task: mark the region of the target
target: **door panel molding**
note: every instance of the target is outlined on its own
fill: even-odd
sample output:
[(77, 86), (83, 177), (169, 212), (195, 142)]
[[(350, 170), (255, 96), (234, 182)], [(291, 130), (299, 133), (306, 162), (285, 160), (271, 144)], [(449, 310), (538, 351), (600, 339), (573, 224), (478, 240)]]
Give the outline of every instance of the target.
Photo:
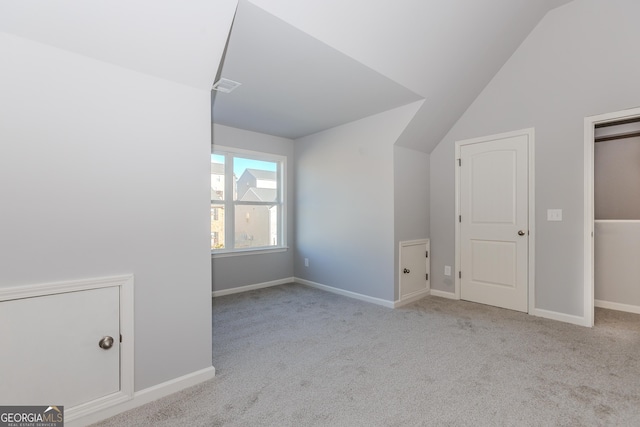
[(535, 173), (535, 161), (534, 157), (535, 151), (535, 132), (533, 127), (520, 130), (457, 141), (455, 145), (455, 210), (455, 270), (454, 274), (455, 282), (455, 299), (461, 299), (461, 279), (459, 273), (461, 269), (461, 229), (460, 225), (461, 205), (461, 167), (460, 167), (462, 147), (470, 145), (523, 136), (527, 137), (528, 157), (527, 171), (528, 181), (528, 260), (527, 264), (528, 300), (528, 311), (531, 315), (535, 310)]

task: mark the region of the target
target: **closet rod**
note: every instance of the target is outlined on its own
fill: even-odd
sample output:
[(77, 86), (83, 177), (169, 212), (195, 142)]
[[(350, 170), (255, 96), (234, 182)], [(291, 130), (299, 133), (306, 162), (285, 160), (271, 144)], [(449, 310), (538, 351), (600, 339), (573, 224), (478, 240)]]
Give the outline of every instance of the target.
[(628, 119), (627, 119), (609, 122), (595, 124), (595, 128), (600, 128), (614, 126), (633, 123), (640, 122), (640, 117), (636, 117)]
[(635, 131), (633, 132), (624, 133), (618, 134), (610, 135), (595, 137), (594, 141), (595, 143), (613, 140), (629, 138), (635, 137), (639, 137), (640, 135), (640, 131)]

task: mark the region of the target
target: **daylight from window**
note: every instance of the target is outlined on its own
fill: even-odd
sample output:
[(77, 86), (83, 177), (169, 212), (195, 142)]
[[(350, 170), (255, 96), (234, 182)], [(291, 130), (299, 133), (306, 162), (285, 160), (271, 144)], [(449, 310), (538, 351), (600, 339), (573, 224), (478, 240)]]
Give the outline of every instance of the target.
[(279, 229), (281, 210), (281, 200), (278, 175), (281, 162), (251, 159), (234, 153), (213, 153), (211, 159), (211, 251), (225, 252), (244, 249), (273, 247), (281, 245)]

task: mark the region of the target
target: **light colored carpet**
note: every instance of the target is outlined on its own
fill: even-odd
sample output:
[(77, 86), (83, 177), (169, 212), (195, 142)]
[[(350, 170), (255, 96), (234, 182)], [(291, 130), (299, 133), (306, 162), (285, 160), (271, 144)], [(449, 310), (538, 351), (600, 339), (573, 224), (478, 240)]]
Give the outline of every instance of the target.
[(290, 284), (213, 299), (213, 359), (217, 377), (209, 381), (99, 423), (98, 426), (498, 426), (640, 426), (640, 315), (596, 309), (596, 327), (590, 329), (478, 304), (429, 297), (401, 309), (389, 309), (299, 285)]

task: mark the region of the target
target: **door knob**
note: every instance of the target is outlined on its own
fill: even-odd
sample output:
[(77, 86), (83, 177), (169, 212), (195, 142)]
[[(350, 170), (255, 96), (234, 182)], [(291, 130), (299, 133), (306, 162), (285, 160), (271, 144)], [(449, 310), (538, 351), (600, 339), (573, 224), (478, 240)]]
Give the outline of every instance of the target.
[(406, 274), (410, 273), (410, 270), (406, 268), (404, 268), (403, 273)]
[(519, 230), (518, 233), (519, 236), (523, 236), (525, 235), (525, 231), (521, 230)]
[(99, 347), (105, 350), (109, 349), (113, 346), (114, 342), (114, 341), (113, 337), (109, 336), (104, 336), (99, 342)]

